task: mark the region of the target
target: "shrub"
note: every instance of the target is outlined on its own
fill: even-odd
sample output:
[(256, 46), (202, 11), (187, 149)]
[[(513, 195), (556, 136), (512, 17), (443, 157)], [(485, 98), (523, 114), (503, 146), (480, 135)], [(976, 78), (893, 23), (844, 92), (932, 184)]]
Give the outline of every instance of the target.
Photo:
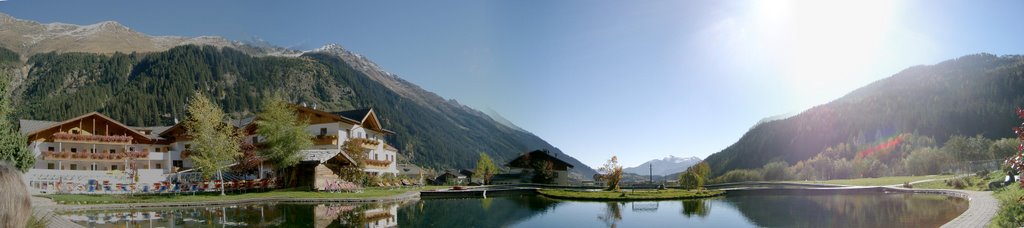
[(740, 170), (732, 170), (716, 178), (715, 179), (715, 183), (743, 182), (746, 181), (763, 181), (763, 174), (758, 171), (754, 170), (738, 169)]
[(781, 161), (769, 163), (763, 166), (761, 170), (763, 175), (763, 179), (768, 180), (787, 180), (791, 179), (791, 174), (789, 169), (788, 171), (788, 163)]
[(1024, 189), (1011, 185), (1010, 187), (1002, 188), (995, 190), (994, 196), (1000, 201), (1000, 209), (992, 220), (992, 226), (999, 227), (1019, 227), (1024, 226), (1024, 203), (1020, 203), (1020, 199), (1024, 198)]

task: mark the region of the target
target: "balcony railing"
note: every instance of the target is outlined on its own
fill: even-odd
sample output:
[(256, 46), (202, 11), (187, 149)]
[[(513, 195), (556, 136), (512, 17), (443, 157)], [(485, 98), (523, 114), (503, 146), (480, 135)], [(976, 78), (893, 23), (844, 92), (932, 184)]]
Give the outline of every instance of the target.
[(379, 160), (367, 159), (363, 162), (365, 162), (366, 166), (375, 167), (388, 167), (392, 162), (393, 161), (387, 160)]
[(381, 143), (380, 141), (362, 138), (354, 138), (349, 140), (353, 141), (351, 142), (358, 143), (363, 148), (372, 149), (376, 149), (378, 144), (379, 146)]
[(338, 141), (338, 139), (336, 135), (318, 135), (314, 137), (313, 136), (313, 141), (314, 145), (337, 145)]
[(54, 141), (67, 142), (89, 142), (93, 143), (116, 144), (130, 144), (133, 138), (129, 136), (113, 136), (91, 135), (72, 134), (68, 133), (61, 132), (53, 134)]
[(141, 159), (148, 158), (150, 152), (146, 151), (132, 151), (121, 153), (105, 153), (75, 152), (63, 151), (59, 152), (55, 151), (44, 151), (43, 154), (44, 159), (50, 160), (51, 159), (63, 159), (86, 160), (120, 160), (128, 158), (137, 159)]

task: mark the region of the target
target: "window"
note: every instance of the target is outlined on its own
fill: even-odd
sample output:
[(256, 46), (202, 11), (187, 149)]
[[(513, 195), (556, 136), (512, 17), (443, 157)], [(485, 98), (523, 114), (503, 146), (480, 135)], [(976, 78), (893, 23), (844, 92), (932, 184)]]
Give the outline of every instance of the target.
[(54, 168), (55, 170), (55, 164), (53, 163), (47, 163), (47, 169), (53, 170)]
[(116, 153), (115, 149), (111, 149), (110, 148), (109, 153), (114, 154), (112, 153)]
[(183, 163), (182, 160), (176, 160), (172, 161), (172, 166), (176, 167), (181, 168), (183, 167)]
[(78, 168), (77, 164), (70, 164), (70, 168), (68, 169), (73, 170), (78, 170)]
[(111, 165), (111, 169), (109, 170), (118, 170), (118, 166), (116, 165)]
[(129, 151), (135, 151), (135, 148), (133, 147), (129, 147)]
[(71, 148), (71, 152), (74, 153), (76, 153), (77, 152), (77, 148)]
[(346, 137), (351, 138), (352, 138), (351, 135), (352, 137), (351, 133), (351, 129), (346, 129)]
[(98, 166), (95, 164), (93, 164), (90, 166), (90, 170), (98, 170)]
[(320, 128), (320, 135), (323, 136), (327, 134), (327, 128)]
[(52, 151), (51, 152), (55, 150), (55, 148), (53, 147), (48, 147), (48, 151)]
[(374, 154), (374, 160), (378, 160), (378, 154)]
[(156, 163), (158, 164), (155, 164), (156, 169), (162, 169), (162, 164), (160, 163)]
[(155, 152), (161, 152), (161, 148), (157, 147), (156, 149), (155, 147)]

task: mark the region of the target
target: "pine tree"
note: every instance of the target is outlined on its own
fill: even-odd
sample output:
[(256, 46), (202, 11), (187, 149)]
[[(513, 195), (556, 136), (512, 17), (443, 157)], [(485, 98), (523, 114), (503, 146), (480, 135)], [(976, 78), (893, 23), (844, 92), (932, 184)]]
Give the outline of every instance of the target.
[(23, 172), (24, 172), (34, 165), (35, 159), (33, 155), (26, 146), (26, 139), (20, 133), (17, 127), (11, 117), (13, 113), (9, 103), (9, 97), (7, 92), (8, 80), (6, 76), (0, 79), (0, 161), (5, 161), (10, 163)]
[(256, 133), (263, 138), (260, 155), (268, 161), (272, 162), (278, 170), (293, 166), (299, 163), (302, 157), (299, 150), (310, 148), (313, 145), (311, 136), (306, 130), (308, 123), (304, 120), (300, 120), (285, 99), (283, 94), (278, 93), (265, 100), (262, 111), (257, 115), (256, 126), (257, 126)]

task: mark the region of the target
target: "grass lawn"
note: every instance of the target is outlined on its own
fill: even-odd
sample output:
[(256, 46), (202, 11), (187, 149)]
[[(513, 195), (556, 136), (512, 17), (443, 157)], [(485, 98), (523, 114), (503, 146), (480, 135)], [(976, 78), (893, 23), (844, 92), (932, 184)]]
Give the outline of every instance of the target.
[(991, 182), (998, 180), (1002, 181), (1004, 177), (1002, 173), (995, 172), (983, 177), (977, 176), (971, 176), (958, 178), (961, 183), (961, 189), (956, 184), (952, 183), (952, 179), (949, 181), (937, 181), (918, 184), (914, 185), (913, 188), (926, 189), (957, 189), (979, 191), (989, 191), (988, 184)]
[(356, 193), (340, 193), (318, 192), (308, 191), (308, 187), (300, 188), (281, 189), (264, 192), (238, 193), (227, 192), (227, 196), (220, 196), (219, 192), (198, 193), (194, 195), (186, 193), (176, 194), (167, 194), (125, 195), (95, 195), (73, 194), (58, 194), (42, 196), (50, 198), (56, 202), (62, 204), (111, 204), (134, 203), (190, 202), (207, 201), (234, 200), (261, 198), (365, 198), (393, 196), (412, 191), (432, 190), (442, 188), (446, 188), (446, 186), (426, 186), (424, 187), (391, 189), (377, 188), (365, 188), (362, 192)]
[(703, 198), (721, 195), (724, 191), (712, 190), (680, 190), (676, 189), (660, 190), (643, 190), (633, 191), (625, 190), (621, 192), (605, 191), (580, 191), (552, 189), (542, 189), (538, 192), (545, 196), (555, 198), (585, 200), (650, 200), (673, 199)]
[[(952, 178), (952, 175), (929, 175), (927, 176), (896, 176), (872, 178), (842, 179), (822, 181), (798, 181), (798, 183), (811, 183), (834, 184), (844, 185), (867, 186), (879, 186), (903, 184), (905, 182), (911, 182), (932, 179), (945, 179)], [(938, 183), (942, 183), (940, 180)]]

